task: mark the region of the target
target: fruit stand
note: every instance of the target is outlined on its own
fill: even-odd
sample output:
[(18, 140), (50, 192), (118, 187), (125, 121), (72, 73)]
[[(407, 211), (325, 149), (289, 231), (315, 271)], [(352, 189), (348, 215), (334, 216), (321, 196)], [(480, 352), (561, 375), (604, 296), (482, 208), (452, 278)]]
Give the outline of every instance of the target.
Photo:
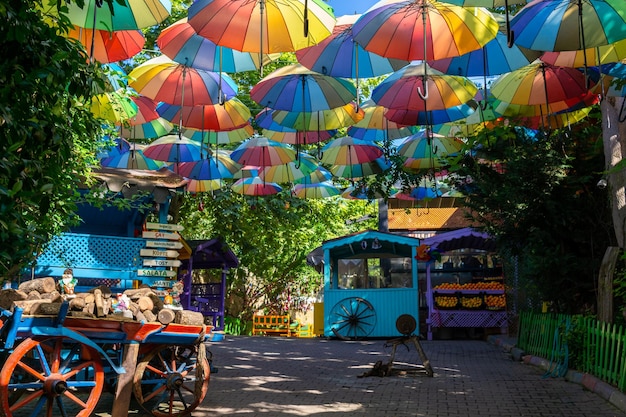
[(488, 235), (467, 228), (451, 232), (444, 233), (422, 240), (422, 248), (430, 254), (426, 269), (426, 299), (428, 310), (426, 321), (428, 341), (433, 339), (433, 331), (443, 328), (499, 328), (502, 332), (507, 326), (506, 297), (502, 269), (495, 254), (495, 245)]

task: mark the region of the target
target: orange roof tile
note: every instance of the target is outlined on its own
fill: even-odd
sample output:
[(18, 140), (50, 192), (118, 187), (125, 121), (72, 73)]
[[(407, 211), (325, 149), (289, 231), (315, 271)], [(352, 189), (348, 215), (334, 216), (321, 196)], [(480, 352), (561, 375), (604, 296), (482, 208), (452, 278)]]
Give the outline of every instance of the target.
[(388, 209), (388, 226), (389, 230), (423, 230), (458, 229), (468, 227), (472, 225), (471, 221), (465, 218), (465, 208), (451, 207), (449, 208), (423, 208), (401, 209)]

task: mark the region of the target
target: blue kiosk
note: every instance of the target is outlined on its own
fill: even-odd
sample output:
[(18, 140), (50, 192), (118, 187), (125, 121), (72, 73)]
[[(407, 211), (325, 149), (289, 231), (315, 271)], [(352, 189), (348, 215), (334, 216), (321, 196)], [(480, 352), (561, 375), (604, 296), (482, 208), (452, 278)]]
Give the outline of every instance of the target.
[(324, 242), (322, 246), (324, 265), (324, 336), (351, 339), (370, 337), (395, 337), (404, 335), (397, 329), (396, 320), (401, 316), (410, 316), (419, 324), (419, 302), (417, 248), (420, 244), (420, 239), (385, 232), (369, 230), (345, 236)]

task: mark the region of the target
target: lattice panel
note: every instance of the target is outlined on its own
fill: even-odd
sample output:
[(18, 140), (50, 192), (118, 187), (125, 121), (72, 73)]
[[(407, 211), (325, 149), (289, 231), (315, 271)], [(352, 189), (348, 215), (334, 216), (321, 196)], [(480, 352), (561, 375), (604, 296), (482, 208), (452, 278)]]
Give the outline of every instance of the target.
[(507, 325), (507, 315), (506, 311), (490, 311), (486, 310), (474, 311), (454, 311), (436, 310), (431, 313), (431, 323), (432, 327), (502, 327)]
[(89, 268), (135, 270), (142, 264), (139, 255), (140, 249), (146, 245), (144, 239), (67, 233), (56, 237), (51, 241), (45, 252), (38, 257), (37, 262), (40, 267), (59, 267), (70, 266), (74, 268)]

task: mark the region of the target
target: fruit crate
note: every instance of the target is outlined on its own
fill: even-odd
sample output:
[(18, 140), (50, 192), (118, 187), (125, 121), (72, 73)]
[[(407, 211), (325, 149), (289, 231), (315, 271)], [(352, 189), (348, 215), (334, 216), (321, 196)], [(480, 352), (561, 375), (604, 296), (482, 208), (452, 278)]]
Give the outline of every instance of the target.
[(484, 300), (484, 296), (483, 292), (478, 294), (463, 294), (459, 297), (460, 307), (463, 309), (473, 310), (480, 309), (484, 308), (485, 303)]
[(434, 304), (437, 309), (455, 309), (459, 308), (459, 304), (460, 300), (458, 293), (451, 293), (447, 292), (443, 293), (433, 292), (433, 296)]

